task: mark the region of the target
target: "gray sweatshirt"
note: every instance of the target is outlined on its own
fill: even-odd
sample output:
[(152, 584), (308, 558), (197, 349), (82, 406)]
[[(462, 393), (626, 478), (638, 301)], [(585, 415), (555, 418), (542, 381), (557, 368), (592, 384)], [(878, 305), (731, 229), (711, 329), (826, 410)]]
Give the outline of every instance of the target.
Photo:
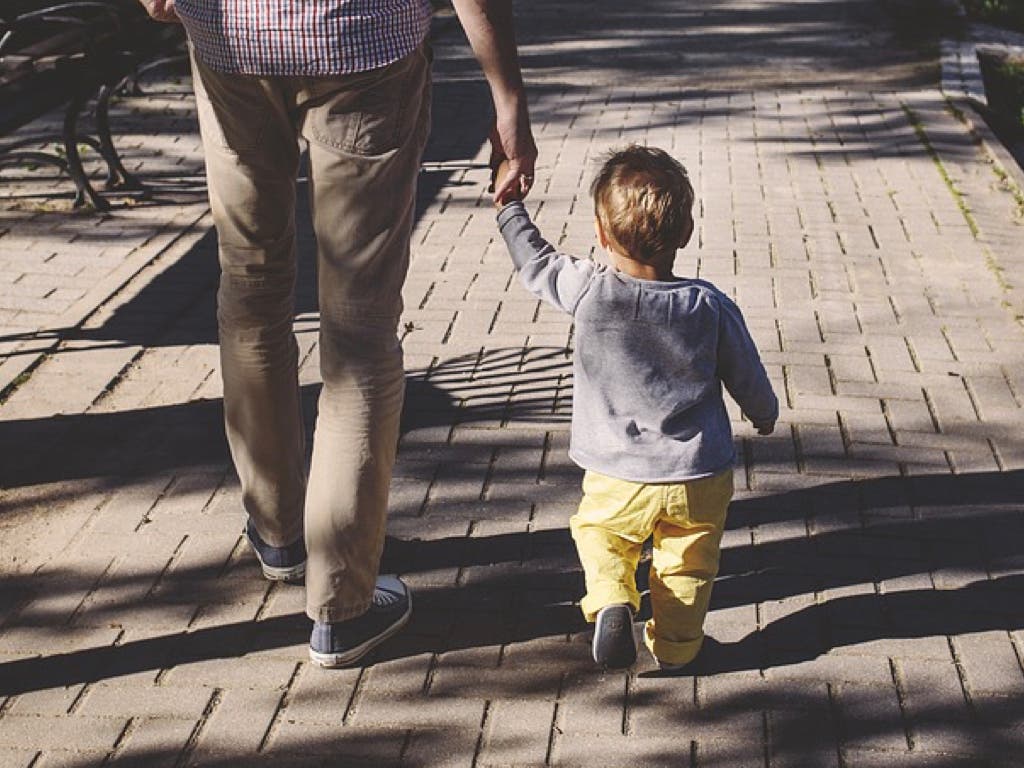
[(560, 253), (542, 237), (521, 202), (512, 202), (498, 213), (498, 225), (526, 289), (574, 317), (575, 335), (573, 413), (569, 455), (582, 468), (632, 482), (676, 482), (712, 475), (730, 468), (735, 459), (731, 428), (722, 393), (722, 383), (755, 425), (771, 425), (778, 417), (778, 402), (738, 306), (713, 285), (697, 279), (640, 280), (593, 262)]

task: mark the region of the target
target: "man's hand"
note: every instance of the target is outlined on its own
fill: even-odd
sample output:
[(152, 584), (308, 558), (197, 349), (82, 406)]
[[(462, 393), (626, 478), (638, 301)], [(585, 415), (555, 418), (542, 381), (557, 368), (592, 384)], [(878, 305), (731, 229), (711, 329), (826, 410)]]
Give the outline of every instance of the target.
[(496, 121), (490, 137), (492, 149), (490, 166), (496, 171), (502, 160), (508, 160), (507, 171), (494, 179), (494, 199), (496, 203), (514, 192), (519, 196), (525, 196), (532, 185), (537, 152), (530, 126), (529, 113), (521, 75), (515, 38), (511, 0), (454, 0), (453, 4), (475, 55), (489, 84), (496, 112)]
[(519, 149), (517, 155), (514, 159), (507, 156), (496, 129), (491, 137), (492, 147), (490, 163), (492, 169), (491, 190), (495, 206), (499, 208), (512, 201), (524, 199), (532, 187), (534, 180), (534, 168), (536, 148)]
[(139, 0), (151, 18), (157, 21), (168, 23), (181, 23), (175, 9), (175, 0)]
[[(492, 171), (492, 190), (494, 194), (493, 200), (495, 207), (499, 209), (510, 202), (522, 200), (529, 190), (529, 184), (524, 182), (523, 176), (518, 176), (518, 183), (516, 183), (517, 177), (516, 171), (512, 170), (510, 161), (506, 158), (499, 160), (496, 167)], [(500, 181), (511, 180), (511, 184), (500, 188)]]
[(537, 151), (530, 128), (528, 113), (524, 102), (523, 106), (515, 109), (512, 115), (503, 120), (500, 114), (490, 135), (491, 149), (490, 165), (494, 171), (494, 200), (496, 204), (524, 198), (533, 186)]

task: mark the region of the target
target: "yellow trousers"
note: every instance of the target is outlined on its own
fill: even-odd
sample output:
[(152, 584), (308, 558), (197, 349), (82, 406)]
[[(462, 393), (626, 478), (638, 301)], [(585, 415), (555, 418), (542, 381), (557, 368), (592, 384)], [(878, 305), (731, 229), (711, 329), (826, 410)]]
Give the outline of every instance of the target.
[(644, 540), (653, 535), (654, 552), (650, 580), (650, 594), (653, 617), (645, 626), (645, 643), (656, 659), (667, 664), (684, 664), (696, 657), (703, 640), (703, 624), (719, 564), (720, 546), (728, 506), (733, 493), (732, 469), (713, 476), (676, 484), (649, 484), (630, 482), (587, 471), (583, 481), (583, 496), (577, 513), (569, 521), (584, 571), (587, 591), (580, 605), (587, 620), (593, 622), (601, 608), (614, 604), (629, 604), (637, 612), (641, 601), (634, 579)]

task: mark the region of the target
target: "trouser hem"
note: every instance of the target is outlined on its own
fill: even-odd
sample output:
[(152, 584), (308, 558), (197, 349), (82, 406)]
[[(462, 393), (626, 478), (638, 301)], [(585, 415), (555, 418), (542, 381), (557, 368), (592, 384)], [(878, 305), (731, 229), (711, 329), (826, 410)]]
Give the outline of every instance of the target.
[(597, 614), (604, 608), (611, 605), (628, 604), (635, 615), (640, 609), (640, 599), (635, 590), (629, 590), (625, 585), (608, 585), (607, 587), (589, 593), (581, 600), (580, 607), (586, 621), (592, 623), (596, 621)]
[(659, 662), (672, 665), (682, 665), (690, 662), (698, 655), (704, 639), (703, 633), (697, 638), (681, 641), (670, 641), (656, 636), (655, 622), (650, 620), (645, 624), (644, 635), (644, 641), (647, 648)]
[(360, 616), (368, 611), (372, 601), (367, 601), (353, 607), (341, 608), (311, 608), (307, 607), (306, 613), (309, 618), (317, 622), (324, 623), (336, 623), (348, 620)]

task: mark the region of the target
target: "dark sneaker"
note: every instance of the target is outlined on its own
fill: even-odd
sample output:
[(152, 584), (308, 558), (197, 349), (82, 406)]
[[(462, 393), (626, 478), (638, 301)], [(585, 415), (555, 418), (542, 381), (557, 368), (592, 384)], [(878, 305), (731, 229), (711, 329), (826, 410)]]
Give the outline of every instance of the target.
[(628, 604), (614, 604), (602, 608), (597, 615), (592, 648), (592, 654), (596, 663), (611, 669), (620, 669), (628, 667), (634, 663), (637, 657), (637, 648), (633, 630), (633, 612)]
[(249, 544), (256, 556), (261, 566), (263, 574), (267, 579), (277, 581), (294, 582), (302, 580), (305, 574), (307, 557), (304, 541), (301, 537), (295, 542), (285, 547), (272, 547), (261, 539), (250, 517), (247, 522), (245, 534)]
[(310, 659), (319, 666), (330, 668), (341, 667), (354, 663), (383, 641), (395, 634), (407, 623), (412, 611), (412, 602), (410, 590), (396, 575), (378, 576), (371, 605), (367, 612), (355, 618), (335, 623), (315, 622), (310, 641)]

